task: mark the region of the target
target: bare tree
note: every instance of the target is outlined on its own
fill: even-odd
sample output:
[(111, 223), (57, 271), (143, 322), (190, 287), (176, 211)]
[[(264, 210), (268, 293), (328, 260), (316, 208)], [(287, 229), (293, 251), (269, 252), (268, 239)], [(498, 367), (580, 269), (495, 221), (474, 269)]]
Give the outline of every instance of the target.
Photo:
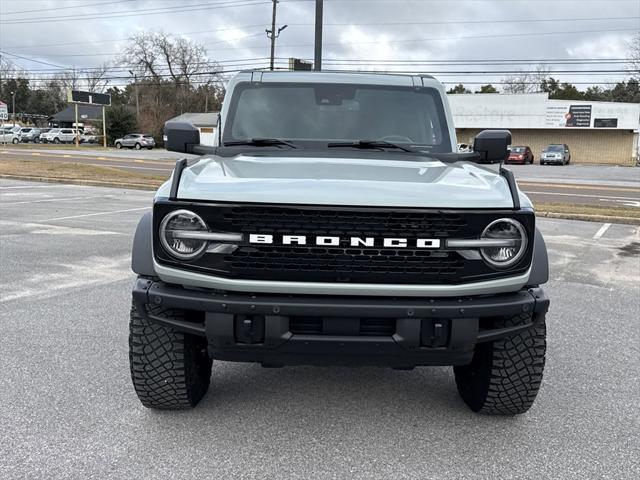
[(530, 72), (519, 70), (515, 74), (508, 76), (502, 78), (503, 90), (506, 93), (534, 93), (542, 91), (542, 82), (549, 76), (550, 68), (544, 64), (540, 64), (536, 66), (535, 71)]
[(636, 33), (628, 44), (628, 66), (631, 71), (631, 76), (635, 78), (640, 78), (640, 33)]
[(84, 77), (84, 81), (86, 84), (87, 91), (101, 93), (106, 89), (110, 81), (107, 75), (111, 68), (110, 62), (104, 62), (101, 66), (91, 70), (85, 72)]
[(220, 106), (220, 100), (224, 91), (222, 84), (221, 69), (218, 63), (209, 59), (206, 49), (202, 45), (181, 37), (174, 37), (165, 33), (147, 32), (133, 36), (118, 60), (119, 65), (130, 71), (135, 82), (135, 90), (138, 101), (138, 112), (137, 117), (138, 127), (153, 134), (157, 138), (162, 138), (163, 123), (174, 115), (189, 112), (216, 111)]
[(81, 79), (80, 72), (74, 68), (65, 70), (66, 71), (55, 75), (52, 79), (60, 84), (65, 91), (72, 90), (79, 90), (81, 83)]
[(192, 84), (197, 78), (197, 83), (202, 84), (214, 83), (218, 80), (220, 72), (220, 65), (208, 59), (206, 49), (201, 45), (182, 37), (176, 37), (160, 32), (145, 32), (132, 37), (129, 45), (120, 57), (120, 63), (130, 68), (135, 74), (143, 79), (150, 78), (156, 82), (170, 81), (177, 85)]

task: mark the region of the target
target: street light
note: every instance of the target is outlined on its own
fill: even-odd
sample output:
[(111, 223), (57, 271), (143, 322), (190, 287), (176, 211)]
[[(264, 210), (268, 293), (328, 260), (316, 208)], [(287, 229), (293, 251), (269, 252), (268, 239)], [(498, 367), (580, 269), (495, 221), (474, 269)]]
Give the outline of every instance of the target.
[(11, 91), (10, 93), (12, 97), (12, 103), (13, 121), (13, 126), (15, 129), (16, 124), (16, 120), (15, 103), (15, 98), (16, 92)]

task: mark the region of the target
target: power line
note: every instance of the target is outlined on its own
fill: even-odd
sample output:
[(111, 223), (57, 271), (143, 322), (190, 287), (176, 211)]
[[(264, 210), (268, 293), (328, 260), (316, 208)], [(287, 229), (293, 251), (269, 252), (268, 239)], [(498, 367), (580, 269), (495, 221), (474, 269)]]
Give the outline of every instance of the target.
[[(436, 41), (442, 41), (474, 39), (483, 39), (506, 38), (535, 36), (579, 34), (588, 33), (604, 33), (624, 31), (635, 31), (638, 29), (632, 28), (626, 28), (622, 29), (592, 30), (566, 31), (538, 32), (529, 32), (505, 34), (478, 35), (451, 37), (439, 37), (376, 41), (350, 42), (351, 45), (371, 45), (386, 44), (409, 43)], [(65, 55), (57, 54), (45, 55), (51, 57), (82, 57), (105, 56), (116, 56), (122, 52), (109, 52), (111, 53), (87, 54), (73, 54)], [(228, 47), (216, 48), (215, 51), (227, 51), (253, 49), (265, 49), (270, 47), (262, 45), (248, 45), (241, 47)], [(286, 45), (281, 45), (282, 48), (302, 48), (313, 47), (315, 44), (296, 44)], [(344, 46), (344, 43), (325, 43), (324, 46)], [(224, 40), (219, 43), (225, 43)], [(34, 53), (30, 55), (38, 55)]]
[[(477, 24), (480, 20), (474, 20), (433, 21), (425, 22), (366, 22), (344, 23), (324, 23), (324, 27), (361, 26), (396, 26), (419, 25), (441, 25), (464, 24)], [(615, 21), (640, 20), (640, 17), (602, 17), (600, 18), (568, 18), (534, 19), (481, 20), (482, 24), (501, 23), (528, 23), (561, 22), (563, 23), (575, 21)], [(205, 34), (233, 30), (242, 30), (254, 28), (262, 28), (265, 24), (254, 24), (214, 29), (184, 32), (171, 32), (175, 36)], [(26, 45), (5, 46), (6, 49), (18, 49), (41, 48), (64, 46), (77, 45), (77, 42), (67, 42), (65, 43)], [(110, 43), (130, 40), (131, 36), (124, 37), (92, 41), (83, 41), (83, 44), (97, 44)], [(288, 27), (302, 27), (313, 26), (313, 23), (288, 23)]]
[(21, 19), (13, 19), (0, 21), (0, 24), (9, 25), (31, 24), (38, 23), (49, 23), (53, 22), (118, 18), (142, 15), (153, 15), (169, 13), (182, 13), (206, 10), (213, 10), (237, 7), (250, 6), (272, 3), (268, 1), (262, 0), (229, 0), (229, 1), (212, 4), (212, 3), (204, 3), (166, 7), (113, 12), (100, 15), (96, 14), (74, 15), (51, 17), (36, 17)]
[(102, 2), (98, 3), (86, 4), (81, 4), (69, 6), (57, 6), (53, 8), (36, 9), (19, 11), (5, 12), (3, 10), (3, 16), (8, 15), (12, 15), (16, 14), (37, 12), (38, 13), (49, 11), (57, 11), (66, 9), (81, 8), (96, 6), (102, 7), (106, 5), (125, 3), (133, 1), (134, 0), (113, 0), (115, 1)]

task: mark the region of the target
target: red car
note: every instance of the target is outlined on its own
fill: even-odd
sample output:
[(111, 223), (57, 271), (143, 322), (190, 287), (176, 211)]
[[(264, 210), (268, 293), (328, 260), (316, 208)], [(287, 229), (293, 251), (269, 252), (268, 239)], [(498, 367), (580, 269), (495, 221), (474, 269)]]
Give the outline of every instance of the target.
[(534, 156), (529, 146), (513, 146), (511, 148), (509, 156), (505, 163), (522, 164), (527, 164), (525, 163), (533, 164)]

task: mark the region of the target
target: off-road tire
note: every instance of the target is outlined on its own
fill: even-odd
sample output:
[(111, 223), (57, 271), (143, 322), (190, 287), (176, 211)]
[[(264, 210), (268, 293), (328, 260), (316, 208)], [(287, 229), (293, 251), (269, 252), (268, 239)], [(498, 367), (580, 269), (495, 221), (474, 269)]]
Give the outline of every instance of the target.
[[(532, 405), (540, 388), (545, 361), (546, 343), (546, 327), (544, 317), (541, 317), (535, 327), (515, 335), (490, 342), (477, 344), (471, 365), (453, 367), (459, 393), (467, 405), (475, 412), (496, 415), (513, 415), (525, 413)], [(521, 315), (513, 317), (505, 317), (494, 323), (494, 328), (502, 328), (531, 322), (531, 315)]]
[[(144, 406), (149, 408), (168, 410), (193, 408), (207, 392), (210, 380), (212, 362), (207, 353), (205, 338), (184, 334), (145, 319), (138, 314), (136, 306), (132, 303), (130, 319), (129, 352), (131, 374), (134, 387), (139, 399)], [(167, 317), (171, 317), (184, 320), (183, 311), (164, 309), (156, 306), (152, 314)]]

